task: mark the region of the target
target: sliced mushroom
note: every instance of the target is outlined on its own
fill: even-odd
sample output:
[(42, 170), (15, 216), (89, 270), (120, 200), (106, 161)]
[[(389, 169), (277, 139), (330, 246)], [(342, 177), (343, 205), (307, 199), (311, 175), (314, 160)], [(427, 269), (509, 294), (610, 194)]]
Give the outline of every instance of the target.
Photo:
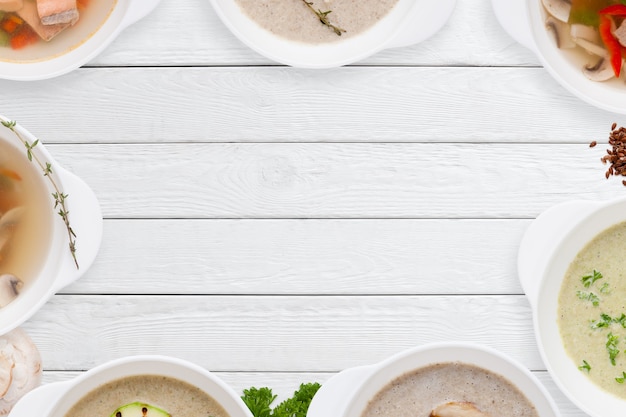
[(600, 57), (608, 57), (608, 52), (602, 46), (581, 38), (573, 39), (577, 45), (581, 46), (584, 50), (593, 55)]
[(474, 403), (468, 402), (450, 402), (439, 405), (430, 412), (430, 417), (490, 417), (489, 414), (483, 412), (476, 407)]
[(563, 22), (568, 22), (571, 9), (571, 0), (542, 0), (543, 5), (548, 12), (557, 19)]
[(570, 34), (569, 26), (568, 24), (557, 19), (550, 15), (546, 20), (546, 26), (547, 30), (553, 34), (557, 47), (562, 49), (565, 48), (573, 48), (577, 45), (573, 40)]
[(599, 33), (594, 27), (581, 24), (572, 24), (570, 31), (571, 36), (576, 39), (583, 39), (596, 44), (600, 44), (601, 40), (600, 39)]
[(4, 307), (14, 300), (18, 295), (23, 286), (23, 282), (18, 278), (11, 274), (4, 274), (0, 276), (0, 308)]
[[(0, 398), (0, 416), (4, 416), (8, 414), (13, 406), (22, 396), (36, 387), (40, 384), (42, 371), (41, 361), (41, 357), (37, 348), (27, 334), (22, 330), (18, 328), (5, 335), (0, 337), (0, 384), (8, 379), (10, 386)], [(4, 391), (1, 386), (0, 391)]]
[(583, 72), (586, 77), (593, 81), (599, 82), (606, 81), (613, 78), (615, 75), (614, 71), (608, 59), (604, 57), (600, 57), (598, 61), (593, 65), (588, 65), (583, 68)]
[(15, 228), (19, 223), (25, 211), (25, 207), (16, 207), (3, 214), (0, 218), (0, 259), (1, 261), (3, 252), (7, 249), (8, 244), (12, 238)]

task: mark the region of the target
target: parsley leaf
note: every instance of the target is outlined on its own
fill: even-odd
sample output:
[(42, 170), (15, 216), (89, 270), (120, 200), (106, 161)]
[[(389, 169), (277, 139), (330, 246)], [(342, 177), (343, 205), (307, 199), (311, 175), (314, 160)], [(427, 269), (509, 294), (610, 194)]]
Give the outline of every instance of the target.
[(312, 399), (321, 386), (319, 383), (308, 383), (300, 385), (299, 389), (294, 392), (293, 396), (283, 401), (273, 409), (270, 406), (277, 396), (273, 394), (271, 389), (266, 387), (258, 389), (254, 387), (243, 391), (242, 399), (252, 413), (254, 417), (305, 417)]
[(591, 292), (579, 291), (577, 291), (577, 295), (579, 299), (587, 301), (590, 301), (593, 305), (594, 306), (598, 306), (600, 301), (600, 299), (598, 296)]
[(622, 372), (622, 376), (620, 377), (616, 377), (615, 379), (618, 383), (623, 384), (626, 380), (626, 372)]
[(254, 417), (271, 417), (271, 410), (270, 406), (276, 397), (269, 388), (265, 387), (258, 389), (254, 387), (243, 391), (244, 394), (241, 398), (252, 413)]
[(600, 320), (594, 321), (592, 321), (591, 326), (592, 329), (604, 328), (608, 328), (610, 325), (614, 320), (608, 314), (602, 313), (600, 316)]
[(588, 288), (596, 281), (603, 278), (602, 274), (594, 269), (592, 274), (591, 275), (587, 275), (582, 277), (582, 282), (585, 288)]
[(619, 353), (619, 348), (618, 350), (617, 345), (619, 341), (619, 337), (614, 335), (612, 332), (607, 335), (607, 338), (606, 347), (609, 354), (609, 358), (612, 365), (615, 366), (616, 364), (616, 358)]
[(583, 360), (583, 365), (579, 366), (578, 369), (582, 371), (585, 371), (589, 373), (591, 371), (591, 367), (587, 361), (585, 360)]

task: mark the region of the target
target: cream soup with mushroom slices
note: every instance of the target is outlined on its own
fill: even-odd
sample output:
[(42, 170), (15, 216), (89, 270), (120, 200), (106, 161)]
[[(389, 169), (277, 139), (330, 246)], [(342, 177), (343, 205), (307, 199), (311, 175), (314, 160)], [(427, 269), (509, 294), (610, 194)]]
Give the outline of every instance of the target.
[(517, 387), (500, 375), (476, 366), (459, 362), (449, 362), (436, 364), (417, 369), (397, 378), (380, 391), (369, 403), (361, 417), (405, 417), (445, 415), (444, 408), (451, 412), (450, 408), (469, 409), (473, 416), (539, 417), (534, 406)]
[(0, 310), (15, 299), (24, 286), (28, 286), (40, 272), (51, 244), (53, 208), (52, 198), (44, 181), (43, 173), (26, 156), (26, 151), (13, 146), (0, 139)]
[[(314, 44), (338, 41), (360, 33), (373, 26), (386, 15), (396, 4), (399, 0), (235, 0), (245, 14), (265, 29), (281, 37), (297, 41)], [(328, 25), (322, 24), (319, 14), (323, 19), (328, 21)], [(310, 8), (306, 3), (311, 3)]]
[(570, 265), (561, 284), (558, 301), (558, 325), (565, 349), (577, 366), (596, 384), (605, 390), (622, 398), (626, 398), (626, 323), (626, 306), (623, 299), (626, 294), (626, 265), (623, 260), (626, 249), (626, 221), (606, 229), (590, 241), (577, 255)]
[(224, 409), (216, 400), (202, 390), (183, 381), (169, 377), (157, 375), (136, 375), (112, 381), (97, 388), (82, 398), (63, 417), (94, 417), (125, 416), (124, 410), (130, 409), (129, 415), (133, 415), (132, 408), (139, 404), (148, 411), (146, 415), (160, 417), (168, 414), (174, 417), (230, 417)]

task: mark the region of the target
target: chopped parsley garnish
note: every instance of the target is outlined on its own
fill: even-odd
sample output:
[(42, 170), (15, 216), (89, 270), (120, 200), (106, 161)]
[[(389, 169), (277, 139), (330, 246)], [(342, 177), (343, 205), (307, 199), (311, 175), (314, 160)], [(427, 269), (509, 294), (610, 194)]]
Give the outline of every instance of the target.
[(596, 281), (603, 278), (602, 274), (594, 269), (592, 274), (588, 275), (582, 277), (582, 282), (585, 288), (588, 288)]
[(614, 335), (611, 331), (607, 336), (606, 348), (609, 354), (609, 358), (612, 365), (615, 366), (616, 364), (616, 358), (620, 351), (617, 347), (617, 345), (619, 341), (619, 337)]
[(626, 372), (622, 372), (622, 376), (620, 377), (616, 377), (615, 379), (618, 383), (623, 384), (626, 380)]
[(604, 313), (600, 315), (600, 320), (594, 321), (592, 321), (591, 326), (591, 328), (595, 329), (602, 328), (608, 328), (613, 321), (614, 321), (612, 317), (611, 317), (607, 314)]
[(583, 360), (583, 365), (579, 366), (578, 369), (582, 371), (585, 371), (589, 373), (591, 371), (591, 367), (587, 361), (585, 360)]
[(598, 296), (591, 292), (579, 291), (577, 291), (577, 295), (579, 299), (587, 301), (590, 301), (594, 306), (598, 306), (600, 301), (600, 299)]

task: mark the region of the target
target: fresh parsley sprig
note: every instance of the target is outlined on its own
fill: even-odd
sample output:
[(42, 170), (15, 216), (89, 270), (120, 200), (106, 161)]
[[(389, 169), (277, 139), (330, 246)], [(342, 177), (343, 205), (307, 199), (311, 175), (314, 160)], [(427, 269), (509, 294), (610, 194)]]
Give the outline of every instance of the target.
[(590, 286), (598, 280), (603, 278), (603, 275), (599, 272), (594, 269), (592, 273), (592, 274), (587, 275), (582, 277), (582, 282), (585, 288), (590, 288)]
[(243, 391), (242, 399), (250, 410), (254, 417), (306, 417), (307, 412), (312, 399), (321, 386), (319, 383), (307, 383), (300, 385), (299, 389), (294, 392), (293, 396), (283, 401), (272, 409), (271, 405), (276, 398), (271, 389), (266, 387), (258, 388), (253, 387)]

